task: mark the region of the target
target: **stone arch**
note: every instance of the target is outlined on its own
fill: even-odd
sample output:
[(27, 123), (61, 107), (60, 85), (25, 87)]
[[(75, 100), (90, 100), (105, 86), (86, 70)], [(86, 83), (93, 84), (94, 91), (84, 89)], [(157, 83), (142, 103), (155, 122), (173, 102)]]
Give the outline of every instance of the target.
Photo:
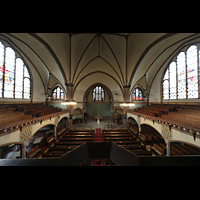
[[(28, 142), (29, 142), (31, 138), (33, 138), (36, 133), (41, 129), (47, 126), (51, 125), (55, 127), (55, 124), (51, 123), (47, 123), (49, 124), (46, 124), (42, 126), (39, 126), (36, 130), (35, 129), (33, 133), (31, 132), (30, 136), (26, 141), (25, 140), (23, 144), (26, 146)], [(23, 134), (23, 133), (22, 132), (22, 134)]]
[(82, 109), (78, 107), (79, 108), (74, 109), (73, 111), (73, 115), (83, 115), (83, 110)]
[(62, 132), (62, 128), (66, 128), (66, 126), (68, 122), (68, 117), (65, 116), (60, 119), (55, 127), (56, 135), (58, 135), (58, 133), (61, 129)]
[(128, 113), (127, 116), (127, 118), (131, 117), (137, 122), (139, 127), (139, 131), (141, 131), (141, 125), (144, 124), (148, 125), (155, 129), (164, 139), (166, 142), (166, 137), (165, 139), (162, 133), (162, 126), (163, 126), (162, 124), (154, 123), (154, 121), (150, 120), (149, 120), (138, 115), (134, 115), (130, 113)]
[(93, 87), (94, 89), (97, 85), (102, 87), (103, 88), (107, 91), (109, 95), (112, 100), (112, 105), (114, 102), (114, 97), (110, 89), (105, 85), (101, 83), (96, 83), (92, 85), (85, 91), (85, 93), (83, 97), (83, 102), (84, 102), (88, 94), (92, 89)]
[(114, 97), (111, 91), (107, 86), (103, 84), (98, 82), (99, 83), (96, 83), (90, 86), (85, 92), (83, 98), (83, 109), (84, 113), (86, 111), (86, 107), (85, 105), (87, 97), (90, 91), (97, 86), (101, 86), (108, 94), (111, 101), (111, 108), (113, 111), (114, 107)]
[(139, 125), (137, 121), (132, 117), (128, 117), (128, 121), (130, 125), (131, 123), (132, 125), (131, 120), (134, 120), (134, 122), (137, 122), (133, 124), (137, 124), (138, 128), (139, 126)]
[(137, 117), (134, 115), (129, 114), (131, 113), (127, 113), (127, 118), (129, 118), (127, 119), (132, 118), (137, 122), (138, 126), (139, 128), (140, 126), (141, 121), (140, 123), (140, 117), (137, 116)]
[(140, 126), (146, 124), (144, 125), (149, 125), (150, 126), (158, 132), (162, 137), (165, 141), (166, 143), (166, 139), (163, 135), (161, 129), (163, 129), (159, 126), (162, 126), (160, 124), (156, 124), (156, 126), (153, 122), (153, 125), (151, 121), (150, 124), (148, 120), (148, 123), (146, 120), (144, 123), (143, 121), (140, 125)]
[(77, 108), (73, 110), (73, 115), (72, 120), (73, 118), (73, 124), (78, 122), (82, 122), (84, 119), (83, 109), (82, 109), (79, 107), (77, 107)]
[(161, 132), (158, 127), (155, 126), (149, 123), (142, 123), (139, 125), (143, 126), (141, 125), (147, 125), (151, 127), (152, 128), (157, 131), (158, 134), (162, 136), (162, 137), (165, 141), (166, 143), (166, 139)]
[[(31, 133), (27, 140), (26, 141), (22, 141), (22, 142), (25, 146), (33, 136), (41, 129), (46, 126), (53, 125), (55, 129), (56, 127), (57, 129), (57, 126), (62, 119), (66, 117), (67, 119), (69, 118), (65, 116), (59, 117), (61, 116), (56, 116), (54, 120), (52, 118), (49, 123), (45, 123), (47, 122), (45, 120), (43, 124), (43, 121), (42, 121), (40, 126), (36, 126), (38, 127), (36, 129), (35, 127), (33, 131), (32, 126), (28, 126), (24, 128), (25, 133), (27, 128), (29, 132), (30, 130), (31, 132)], [(23, 133), (24, 132), (20, 133), (20, 138), (21, 136)]]

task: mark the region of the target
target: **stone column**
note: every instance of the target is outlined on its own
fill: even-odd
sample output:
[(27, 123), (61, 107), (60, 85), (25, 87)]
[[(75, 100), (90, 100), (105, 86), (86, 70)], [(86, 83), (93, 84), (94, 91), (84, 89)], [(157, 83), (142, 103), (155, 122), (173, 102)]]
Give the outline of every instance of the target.
[(21, 147), (22, 159), (26, 159), (26, 145), (24, 144), (22, 144)]
[[(68, 94), (68, 98), (66, 99), (72, 101), (73, 99), (74, 89), (74, 85), (70, 82), (70, 78), (69, 81), (69, 83), (67, 84), (65, 84), (67, 88)], [(71, 127), (73, 123), (73, 119), (71, 118), (73, 115), (73, 105), (67, 105), (67, 109), (69, 109), (69, 123), (70, 127)]]
[(166, 142), (166, 156), (170, 156), (171, 150), (171, 146), (170, 142)]
[(125, 107), (124, 106), (123, 113), (124, 114), (123, 119), (124, 125), (128, 127), (128, 123), (127, 114), (127, 109), (129, 108)]
[[(67, 107), (69, 110), (69, 116), (70, 128), (72, 126), (73, 122), (72, 115), (73, 117), (73, 105), (68, 105)], [(70, 118), (71, 118), (71, 119), (70, 120)]]
[(138, 137), (140, 135), (141, 131), (141, 126), (142, 125), (138, 124), (139, 128)]
[(57, 126), (55, 126), (54, 129), (54, 137), (56, 141), (57, 139)]
[[(130, 102), (130, 98), (129, 94), (130, 90), (130, 85), (124, 85), (123, 88), (123, 99), (124, 103), (126, 103)], [(123, 121), (125, 126), (128, 126), (127, 111), (129, 108), (130, 107), (124, 107), (124, 114), (123, 112), (124, 116), (124, 117)]]

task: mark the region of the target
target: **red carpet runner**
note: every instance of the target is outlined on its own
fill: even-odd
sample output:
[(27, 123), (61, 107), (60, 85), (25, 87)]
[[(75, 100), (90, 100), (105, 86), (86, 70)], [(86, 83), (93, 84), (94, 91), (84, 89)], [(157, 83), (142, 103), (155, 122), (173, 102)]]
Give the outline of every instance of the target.
[(101, 131), (102, 133), (101, 128), (97, 128), (95, 132), (95, 135), (94, 142), (103, 142), (103, 139), (102, 135)]
[[(101, 128), (97, 128), (95, 132), (94, 142), (103, 142), (102, 132)], [(104, 161), (99, 159), (94, 159), (92, 166), (103, 166), (104, 165)]]

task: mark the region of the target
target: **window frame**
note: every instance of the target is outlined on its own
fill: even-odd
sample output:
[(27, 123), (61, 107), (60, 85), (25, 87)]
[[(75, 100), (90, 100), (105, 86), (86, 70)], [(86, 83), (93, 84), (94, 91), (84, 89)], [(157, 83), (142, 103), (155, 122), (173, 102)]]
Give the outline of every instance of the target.
[[(60, 100), (64, 100), (65, 98), (65, 94), (64, 90), (61, 86), (57, 86), (52, 89), (52, 94), (51, 92), (52, 99), (53, 101)], [(58, 90), (57, 92), (58, 87), (60, 90), (60, 95), (59, 93), (60, 98), (58, 98), (54, 99), (53, 96), (55, 92), (54, 92), (56, 89), (56, 98), (57, 96)], [(63, 93), (63, 99), (61, 99), (62, 94), (61, 96), (61, 94)]]
[[(102, 89), (104, 88), (100, 85), (97, 85), (93, 88), (92, 93), (92, 99), (95, 103), (97, 101), (100, 102), (105, 101), (105, 89)], [(101, 96), (101, 100), (100, 98)]]
[[(6, 41), (0, 38), (0, 43), (3, 45), (3, 49), (4, 53), (2, 63), (0, 63), (0, 65), (5, 68), (2, 69), (3, 72), (2, 77), (2, 84), (0, 88), (1, 88), (1, 94), (0, 99), (14, 99), (21, 100), (19, 99), (28, 100), (32, 100), (32, 75), (30, 70), (27, 64), (24, 60), (22, 56), (20, 54), (15, 48)], [(13, 65), (14, 71), (14, 80), (13, 78), (14, 83), (12, 87), (13, 87), (12, 91), (13, 93), (12, 97), (5, 97), (5, 91), (7, 91), (5, 87), (6, 87), (5, 83), (5, 79), (6, 73), (5, 75), (6, 67), (6, 52), (8, 48), (12, 49), (12, 50), (14, 53), (14, 67)], [(21, 60), (23, 64), (23, 70), (22, 87), (21, 96), (23, 97), (16, 97), (17, 92), (21, 92), (20, 91), (16, 91), (16, 70), (17, 65), (16, 65), (18, 57)], [(24, 85), (24, 80), (28, 78), (30, 83), (29, 98), (25, 98), (24, 94), (25, 90)], [(25, 77), (24, 73), (26, 67), (29, 77)]]
[[(143, 90), (139, 87), (135, 87), (132, 91), (131, 96), (131, 100), (134, 101), (144, 101), (144, 94)], [(135, 99), (133, 99), (134, 91), (135, 93), (135, 97), (136, 95), (136, 89), (138, 89), (139, 90), (138, 95), (141, 94), (142, 94), (142, 99), (136, 99), (137, 97)], [(139, 98), (139, 95), (138, 97)]]
[[(167, 101), (186, 100), (195, 100), (200, 99), (200, 42), (194, 42), (196, 43), (191, 43), (187, 45), (185, 45), (182, 49), (177, 52), (175, 56), (171, 59), (164, 71), (162, 77), (161, 86), (162, 84), (161, 89), (162, 101)], [(188, 85), (188, 51), (192, 46), (196, 46), (197, 55), (196, 53), (197, 58), (195, 59), (197, 64), (196, 66), (197, 68), (197, 77), (198, 97), (196, 98), (188, 98), (188, 92), (189, 94)], [(170, 64), (173, 62), (177, 63), (176, 64), (176, 98), (174, 99), (170, 99), (170, 94), (171, 96), (170, 89), (170, 73), (168, 76), (169, 86), (168, 91), (168, 99), (165, 99), (164, 96), (164, 81), (166, 81), (166, 79), (164, 80), (165, 75), (168, 69), (168, 74), (169, 72)], [(180, 88), (178, 86), (178, 82), (179, 78), (178, 73), (178, 56), (182, 53), (184, 53), (185, 57), (185, 88), (185, 98), (181, 98), (177, 95), (179, 94), (178, 92)]]

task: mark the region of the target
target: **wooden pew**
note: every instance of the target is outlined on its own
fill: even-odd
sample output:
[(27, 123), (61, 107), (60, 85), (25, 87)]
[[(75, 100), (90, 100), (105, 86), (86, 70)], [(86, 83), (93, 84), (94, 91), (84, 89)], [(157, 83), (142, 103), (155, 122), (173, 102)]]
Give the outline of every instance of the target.
[(66, 137), (68, 138), (64, 137), (62, 139), (61, 137), (59, 141), (78, 141), (89, 142), (94, 140), (94, 137), (71, 137), (73, 138), (69, 137), (70, 138)]
[(145, 149), (139, 150), (134, 150), (136, 149), (132, 150), (131, 151), (139, 156), (152, 156), (152, 152), (151, 151), (143, 150)]
[(0, 125), (3, 125), (8, 124), (14, 122), (20, 121), (25, 119), (29, 119), (32, 118), (32, 115), (23, 115), (21, 116), (16, 116), (4, 118), (0, 119)]
[(200, 155), (200, 148), (195, 147), (191, 145), (186, 144), (182, 145), (184, 144), (180, 144), (180, 146), (184, 146), (184, 148), (190, 151), (190, 155)]
[(32, 158), (36, 156), (41, 150), (39, 147), (39, 145), (36, 145), (35, 147), (28, 152), (27, 153), (27, 158)]
[(55, 141), (53, 145), (49, 147), (48, 151), (42, 153), (42, 157), (59, 157), (68, 152), (79, 146), (85, 142), (90, 142), (94, 140), (94, 131), (78, 130), (79, 131), (72, 130), (68, 130), (70, 131), (65, 131), (63, 132), (61, 137), (59, 137), (57, 141)]
[(165, 149), (154, 143), (152, 147), (150, 148), (159, 155), (162, 156), (164, 156), (165, 152)]
[(174, 143), (173, 143), (170, 145), (184, 153), (184, 155), (191, 155), (191, 152), (185, 148), (184, 147), (184, 146)]
[(175, 116), (167, 115), (162, 115), (162, 118), (167, 120), (167, 121), (172, 123), (173, 124), (180, 124), (180, 126), (188, 126), (196, 128), (200, 128), (200, 125), (199, 120), (191, 119), (184, 117)]
[(24, 116), (25, 115), (22, 111), (21, 113), (19, 112), (20, 113), (14, 112), (8, 112), (10, 113), (6, 113), (2, 114), (4, 113), (0, 114), (0, 119), (5, 118), (15, 117), (20, 116)]
[(136, 135), (138, 135), (139, 131), (139, 127), (136, 125), (137, 126), (131, 125), (129, 128), (129, 130), (135, 134)]
[(14, 109), (8, 109), (10, 110), (6, 109), (1, 109), (0, 112), (0, 114), (10, 113), (14, 113)]
[(102, 133), (108, 133), (106, 132), (113, 133), (120, 133), (118, 132), (123, 133), (127, 133), (131, 132), (127, 129), (110, 129), (106, 130), (108, 129), (104, 129), (103, 128)]
[[(133, 135), (131, 134), (114, 134), (108, 133), (110, 134), (107, 133), (102, 135), (104, 136), (102, 137), (133, 137)], [(135, 137), (134, 136), (134, 138), (135, 138)]]

